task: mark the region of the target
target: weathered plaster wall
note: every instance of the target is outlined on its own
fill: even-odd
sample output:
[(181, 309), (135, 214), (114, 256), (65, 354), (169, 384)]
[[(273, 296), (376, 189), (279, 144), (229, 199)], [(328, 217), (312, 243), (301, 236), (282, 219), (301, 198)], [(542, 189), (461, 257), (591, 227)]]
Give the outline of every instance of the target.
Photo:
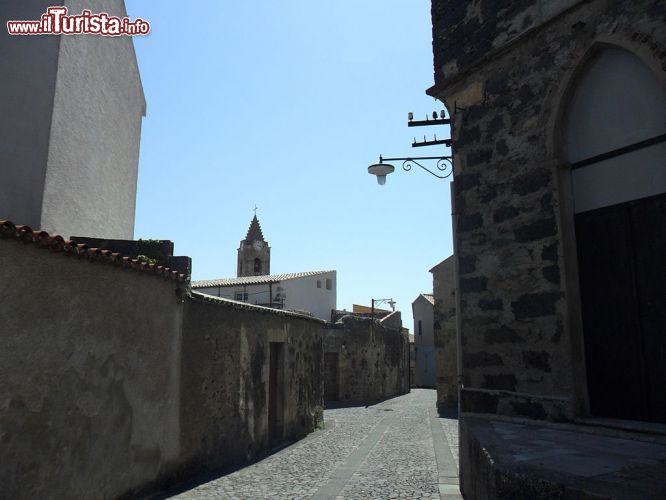
[(357, 317), (349, 315), (342, 318), (324, 332), (324, 352), (338, 352), (338, 401), (370, 402), (403, 394), (409, 392), (409, 346), (408, 335), (395, 326), (401, 315), (398, 311), (385, 318), (390, 328), (376, 321), (373, 330), (371, 319)]
[[(0, 481), (3, 498), (112, 498), (163, 483), (182, 479), (192, 473), (248, 460), (278, 444), (303, 437), (323, 421), (323, 320), (187, 293), (185, 282), (166, 280), (149, 270), (137, 270), (64, 252), (62, 247), (51, 251), (52, 238), (22, 243), (40, 233), (22, 233), (9, 223), (0, 227), (0, 443)], [(281, 394), (275, 413), (280, 424), (269, 440), (270, 353), (273, 342), (282, 345), (276, 391)]]
[(0, 419), (0, 481), (3, 498), (112, 498), (170, 473), (178, 461), (180, 449), (179, 432), (180, 357), (182, 310), (173, 282), (152, 275), (85, 260), (17, 241), (0, 239)]
[[(596, 43), (614, 43), (631, 49), (658, 73), (666, 66), (666, 33), (663, 28), (666, 7), (659, 1), (591, 1), (579, 3), (525, 35), (503, 43), (500, 51), (493, 40), (510, 31), (502, 19), (522, 20), (520, 25), (532, 23), (535, 2), (504, 2), (498, 11), (497, 2), (477, 1), (454, 8), (457, 2), (433, 0), (436, 84), (430, 92), (445, 102), (451, 111), (458, 105), (452, 125), (455, 156), (456, 259), (459, 276), (460, 308), (463, 357), (463, 410), (491, 412), (556, 419), (586, 412), (586, 386), (581, 333), (577, 326), (576, 285), (568, 252), (572, 221), (567, 214), (566, 165), (560, 155), (557, 128), (569, 81)], [(480, 34), (489, 21), (494, 11), (500, 21), (484, 36)], [(470, 47), (458, 53), (454, 47), (464, 39)]]
[(434, 322), (434, 338), (437, 360), (437, 379), (436, 383), (437, 395), (437, 408), (441, 409), (455, 407), (458, 402), (457, 352), (455, 290), (455, 273), (453, 256), (450, 256), (432, 269), (433, 279), (433, 293), (435, 301), (433, 310)]
[(53, 105), (60, 38), (53, 36), (9, 36), (6, 27), (6, 20), (38, 19), (53, 2), (49, 0), (16, 1), (0, 0), (0, 60), (0, 116), (0, 195), (0, 219), (12, 219), (33, 227), (39, 227)]
[(182, 456), (188, 467), (218, 467), (247, 460), (268, 449), (269, 342), (283, 342), (283, 357), (284, 374), (281, 385), (284, 395), (283, 419), (284, 425), (281, 441), (299, 439), (310, 432), (323, 421), (323, 380), (321, 376), (323, 360), (322, 339), (324, 322), (288, 314), (280, 314), (257, 307), (244, 307), (232, 302), (208, 298), (196, 294), (186, 302), (184, 316), (181, 421), (188, 424), (182, 426), (181, 436)]
[[(141, 123), (146, 106), (134, 51), (132, 37), (112, 37), (77, 35), (61, 38), (44, 192), (39, 229), (62, 234), (67, 237), (74, 235), (129, 239), (133, 239), (136, 190)], [(84, 7), (96, 12), (104, 11), (117, 16), (126, 17), (124, 0), (68, 0), (64, 4), (72, 12), (79, 13)]]

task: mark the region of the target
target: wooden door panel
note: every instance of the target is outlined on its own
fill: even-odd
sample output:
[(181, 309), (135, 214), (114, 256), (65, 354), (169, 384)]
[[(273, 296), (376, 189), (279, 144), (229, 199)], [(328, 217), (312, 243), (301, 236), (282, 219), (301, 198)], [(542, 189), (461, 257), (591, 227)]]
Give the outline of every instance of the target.
[(587, 372), (591, 411), (595, 416), (635, 419), (640, 418), (643, 398), (639, 364), (640, 356), (636, 324), (636, 302), (634, 296), (632, 261), (632, 248), (630, 242), (630, 222), (626, 212), (622, 207), (610, 207), (576, 215), (576, 228)]
[(666, 422), (666, 392), (663, 385), (666, 380), (666, 194), (578, 214), (575, 218), (589, 394), (592, 414), (598, 416)]
[(338, 353), (328, 352), (324, 354), (324, 401), (336, 401), (339, 399), (338, 390), (339, 392), (338, 383)]
[(666, 423), (666, 237), (666, 194), (637, 201), (630, 204), (630, 213), (634, 246), (638, 313), (642, 346), (642, 372), (644, 379), (644, 420)]

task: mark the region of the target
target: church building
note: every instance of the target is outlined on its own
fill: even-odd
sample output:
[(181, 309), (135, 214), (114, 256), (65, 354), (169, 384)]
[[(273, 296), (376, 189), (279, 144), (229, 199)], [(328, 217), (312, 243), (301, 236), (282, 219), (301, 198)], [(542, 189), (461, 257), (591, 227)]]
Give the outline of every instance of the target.
[(209, 280), (196, 281), (191, 284), (193, 290), (214, 296), (256, 305), (302, 313), (316, 317), (330, 322), (332, 311), (336, 309), (336, 285), (337, 279), (335, 270), (301, 272), (282, 274), (270, 274), (270, 248), (263, 235), (259, 221), (255, 213), (245, 238), (240, 242), (237, 254), (237, 277)]

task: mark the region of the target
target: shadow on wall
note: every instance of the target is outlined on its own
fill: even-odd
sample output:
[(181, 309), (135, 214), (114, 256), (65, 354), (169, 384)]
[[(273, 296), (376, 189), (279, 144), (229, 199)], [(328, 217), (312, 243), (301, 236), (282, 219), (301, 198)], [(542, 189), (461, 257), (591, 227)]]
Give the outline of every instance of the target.
[(2, 443), (0, 450), (0, 483), (7, 498), (84, 498), (94, 491), (101, 498), (113, 498), (185, 478), (191, 471), (221, 467), (265, 454), (271, 444), (299, 439), (323, 422), (323, 385), (321, 381), (323, 322), (301, 316), (189, 293), (185, 276), (169, 269), (142, 264), (117, 254), (69, 244), (62, 239), (2, 222), (0, 228), (0, 283), (12, 285), (0, 287), (0, 426)]

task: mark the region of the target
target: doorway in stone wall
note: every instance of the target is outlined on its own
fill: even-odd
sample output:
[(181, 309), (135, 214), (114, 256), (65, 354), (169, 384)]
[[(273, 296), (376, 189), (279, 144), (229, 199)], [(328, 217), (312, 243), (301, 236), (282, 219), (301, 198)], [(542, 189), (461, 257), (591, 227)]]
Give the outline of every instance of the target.
[(280, 342), (270, 342), (269, 371), (269, 388), (268, 411), (268, 426), (269, 442), (270, 448), (276, 447), (283, 441), (284, 433), (284, 347), (284, 343)]
[(566, 151), (571, 170), (578, 271), (590, 410), (593, 416), (659, 422), (666, 422), (666, 392), (662, 389), (666, 376), (666, 125), (663, 117), (666, 106), (666, 89), (642, 60), (627, 50), (606, 46), (589, 59), (572, 95), (565, 131)]
[(324, 398), (325, 402), (337, 401), (339, 397), (338, 366), (339, 356), (337, 352), (326, 352), (324, 355)]

